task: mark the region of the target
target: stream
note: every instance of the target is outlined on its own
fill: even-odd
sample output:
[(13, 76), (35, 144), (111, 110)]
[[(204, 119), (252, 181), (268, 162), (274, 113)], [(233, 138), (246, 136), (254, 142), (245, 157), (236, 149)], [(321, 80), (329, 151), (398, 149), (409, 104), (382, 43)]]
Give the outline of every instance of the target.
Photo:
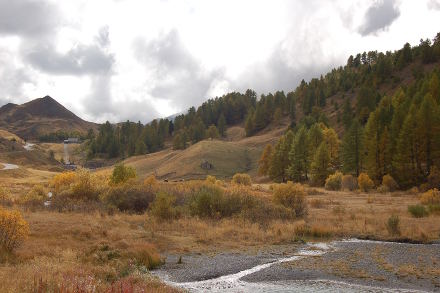
[(9, 170), (17, 169), (19, 168), (18, 165), (6, 163), (1, 163), (0, 161), (0, 165), (5, 166), (1, 169), (0, 170), (0, 171)]
[[(422, 269), (429, 264), (418, 263), (422, 260), (417, 251), (425, 255), (428, 263), (430, 258), (440, 256), (440, 245), (421, 245), (365, 241), (352, 239), (330, 242), (332, 243), (313, 243), (304, 245), (291, 255), (272, 259), (259, 256), (262, 263), (231, 273), (222, 274), (229, 269), (221, 268), (222, 262), (226, 268), (232, 263), (240, 263), (239, 259), (240, 255), (234, 254), (224, 254), (212, 257), (202, 255), (193, 257), (186, 256), (187, 262), (179, 268), (177, 264), (167, 265), (155, 274), (167, 284), (193, 292), (341, 292), (418, 292), (439, 291), (440, 287), (435, 286), (440, 279), (440, 275), (429, 278), (417, 278), (410, 275), (403, 277), (387, 271), (373, 261), (374, 257), (369, 255), (381, 250), (388, 261), (396, 266), (396, 273), (398, 270), (398, 266), (407, 262), (417, 263)], [(338, 270), (334, 268), (326, 271), (320, 266), (328, 263), (336, 263), (341, 261), (352, 260), (355, 253), (360, 257), (349, 265), (353, 267), (352, 275), (342, 276), (334, 273)], [(299, 261), (306, 264), (314, 262), (318, 263), (317, 267), (303, 269)], [(371, 277), (362, 276), (358, 277), (356, 273), (366, 271)], [(243, 255), (244, 262), (249, 261), (249, 255)], [(435, 268), (440, 270), (440, 264)], [(216, 272), (220, 276), (215, 276)]]

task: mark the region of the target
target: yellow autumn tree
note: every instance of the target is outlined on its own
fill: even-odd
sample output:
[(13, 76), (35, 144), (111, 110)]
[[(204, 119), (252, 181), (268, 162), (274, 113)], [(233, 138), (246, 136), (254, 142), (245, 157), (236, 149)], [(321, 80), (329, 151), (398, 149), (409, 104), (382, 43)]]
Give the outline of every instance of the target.
[(269, 171), (271, 164), (272, 160), (273, 150), (272, 145), (268, 144), (265, 148), (259, 161), (259, 165), (258, 174), (261, 175), (267, 175)]

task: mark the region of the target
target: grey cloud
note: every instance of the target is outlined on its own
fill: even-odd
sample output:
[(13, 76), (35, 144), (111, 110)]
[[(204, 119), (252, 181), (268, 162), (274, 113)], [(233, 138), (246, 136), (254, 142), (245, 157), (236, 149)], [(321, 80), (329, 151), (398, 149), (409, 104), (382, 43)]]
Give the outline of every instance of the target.
[(23, 86), (27, 83), (32, 83), (32, 79), (28, 71), (23, 68), (17, 67), (12, 60), (14, 60), (14, 54), (5, 50), (0, 50), (0, 98), (3, 100), (0, 100), (0, 105), (4, 104), (10, 101), (17, 103), (23, 101), (22, 90)]
[(282, 50), (279, 46), (267, 61), (261, 64), (257, 64), (250, 68), (241, 76), (237, 80), (231, 82), (232, 87), (242, 91), (251, 88), (260, 93), (274, 92), (279, 90), (283, 90), (287, 92), (294, 90), (298, 86), (302, 79), (306, 81), (319, 76), (333, 67), (332, 60), (317, 62), (312, 65), (307, 64), (303, 65), (299, 64), (295, 65), (289, 65), (291, 57), (289, 53)]
[(24, 54), (27, 61), (35, 68), (48, 73), (58, 75), (73, 75), (96, 74), (102, 74), (110, 71), (114, 62), (114, 56), (111, 54), (106, 52), (99, 44), (85, 45), (79, 45), (71, 49), (65, 54), (61, 54), (55, 51), (51, 45), (45, 44), (39, 44), (30, 49), (26, 48)]
[(46, 34), (54, 29), (58, 22), (58, 11), (56, 7), (46, 1), (36, 0), (0, 0), (0, 34), (13, 35), (23, 35), (29, 37), (37, 37)]
[(122, 101), (114, 101), (112, 98), (110, 85), (112, 77), (110, 74), (92, 77), (92, 92), (85, 98), (83, 102), (86, 107), (86, 111), (94, 120), (103, 122), (107, 120), (114, 122), (120, 122), (125, 120), (146, 122), (150, 121), (154, 118), (159, 116), (158, 112), (153, 108), (150, 101), (146, 100), (139, 101), (135, 100), (126, 99)]
[(205, 71), (199, 61), (192, 56), (187, 50), (181, 41), (177, 31), (174, 30), (149, 43), (139, 40), (134, 45), (135, 54), (139, 59), (143, 61), (147, 69), (153, 70), (155, 77), (155, 82), (150, 94), (156, 98), (170, 100), (175, 107), (183, 108), (201, 104), (207, 97), (209, 91), (212, 87), (223, 75), (223, 71), (220, 69)]
[(400, 12), (394, 0), (383, 0), (379, 2), (372, 5), (366, 12), (365, 17), (364, 24), (360, 28), (358, 32), (364, 36), (371, 34), (373, 34), (390, 26), (393, 22), (396, 19), (400, 16)]
[(429, 9), (440, 10), (440, 0), (430, 0), (428, 3), (428, 7)]

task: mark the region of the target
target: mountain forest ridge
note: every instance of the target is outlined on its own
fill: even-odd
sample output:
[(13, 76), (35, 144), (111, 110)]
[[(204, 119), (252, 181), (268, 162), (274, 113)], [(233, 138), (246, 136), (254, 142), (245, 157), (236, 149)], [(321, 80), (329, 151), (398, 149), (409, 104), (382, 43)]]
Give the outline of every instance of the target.
[[(170, 146), (179, 151), (206, 138), (231, 140), (227, 129), (233, 126), (242, 128), (246, 137), (258, 136), (273, 129), (283, 127), (290, 131), (270, 150), (265, 151), (266, 169), (259, 170), (261, 175), (269, 175), (274, 181), (308, 181), (312, 179), (318, 184), (323, 184), (328, 175), (338, 170), (357, 175), (365, 170), (378, 183), (385, 174), (393, 174), (400, 185), (409, 186), (426, 182), (432, 167), (439, 166), (438, 122), (439, 86), (440, 34), (432, 41), (423, 39), (418, 46), (412, 47), (407, 43), (398, 51), (382, 53), (376, 51), (364, 52), (348, 58), (346, 65), (334, 69), (325, 75), (307, 82), (303, 80), (295, 90), (286, 94), (282, 91), (257, 97), (256, 92), (250, 89), (243, 93), (233, 92), (207, 101), (197, 108), (191, 107), (186, 114), (177, 115), (174, 119), (157, 119), (146, 125), (129, 121), (114, 125), (108, 122), (98, 128), (96, 124), (84, 121), (66, 109), (50, 97), (35, 100), (22, 105), (7, 104), (0, 109), (0, 126), (23, 137), (53, 140), (64, 136), (51, 133), (55, 129), (61, 132), (77, 132), (87, 139), (88, 158), (120, 158), (157, 152)], [(419, 135), (423, 126), (431, 130), (423, 142)], [(255, 144), (262, 152), (265, 142)], [(411, 119), (421, 124), (411, 128)], [(324, 162), (322, 166), (317, 166), (318, 157)], [(411, 153), (405, 153), (408, 145)]]

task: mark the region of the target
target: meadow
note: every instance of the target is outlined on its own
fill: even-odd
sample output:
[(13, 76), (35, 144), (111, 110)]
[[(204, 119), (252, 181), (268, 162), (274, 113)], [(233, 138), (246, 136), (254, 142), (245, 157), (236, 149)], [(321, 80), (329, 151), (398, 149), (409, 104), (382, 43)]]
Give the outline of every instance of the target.
[[(111, 172), (107, 170), (93, 173), (83, 170), (73, 172), (57, 173), (29, 171), (33, 180), (13, 177), (16, 170), (4, 171), (12, 177), (3, 174), (1, 197), (2, 209), (7, 211), (18, 210), (29, 227), (29, 232), (14, 249), (2, 249), (0, 271), (0, 292), (143, 292), (173, 292), (177, 290), (163, 284), (149, 273), (164, 262), (168, 253), (182, 254), (197, 253), (213, 254), (228, 251), (241, 251), (260, 248), (271, 245), (288, 244), (309, 241), (327, 241), (344, 238), (359, 238), (424, 243), (438, 239), (440, 234), (439, 212), (425, 200), (437, 200), (438, 193), (421, 193), (414, 189), (409, 191), (379, 192), (373, 189), (369, 192), (353, 191), (334, 191), (291, 183), (283, 184), (253, 184), (247, 174), (237, 175), (228, 183), (209, 175), (206, 180), (195, 180), (183, 182), (162, 182), (151, 176), (143, 180), (137, 178), (133, 169), (120, 165)], [(415, 206), (422, 206), (426, 213), (418, 213), (410, 210)], [(46, 197), (49, 190), (53, 193), (53, 198)]]

